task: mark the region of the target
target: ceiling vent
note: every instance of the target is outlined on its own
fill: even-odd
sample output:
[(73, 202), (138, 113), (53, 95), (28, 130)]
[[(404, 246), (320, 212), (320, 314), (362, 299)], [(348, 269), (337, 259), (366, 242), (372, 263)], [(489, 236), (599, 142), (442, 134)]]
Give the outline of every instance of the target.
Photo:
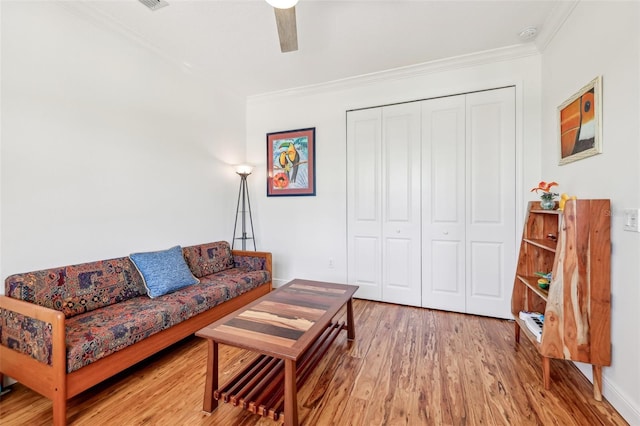
[(525, 41), (530, 40), (536, 37), (537, 33), (538, 32), (536, 27), (527, 27), (520, 31), (519, 36), (521, 40)]
[(153, 11), (157, 10), (161, 8), (169, 5), (169, 3), (163, 0), (139, 0), (139, 1)]

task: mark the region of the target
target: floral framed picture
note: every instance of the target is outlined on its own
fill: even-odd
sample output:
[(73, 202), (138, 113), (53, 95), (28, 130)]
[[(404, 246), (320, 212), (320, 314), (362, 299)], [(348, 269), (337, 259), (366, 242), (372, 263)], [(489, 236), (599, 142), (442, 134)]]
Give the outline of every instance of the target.
[(601, 120), (602, 114), (601, 77), (598, 76), (558, 107), (560, 157), (559, 166), (598, 154), (602, 152), (601, 141)]
[(315, 172), (315, 127), (295, 130), (267, 133), (267, 196), (314, 196), (316, 191)]

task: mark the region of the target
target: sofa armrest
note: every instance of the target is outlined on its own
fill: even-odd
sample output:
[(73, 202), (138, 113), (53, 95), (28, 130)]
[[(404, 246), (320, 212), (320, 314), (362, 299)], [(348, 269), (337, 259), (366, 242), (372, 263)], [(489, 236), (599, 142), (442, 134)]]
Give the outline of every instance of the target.
[[(62, 312), (25, 301), (0, 295), (0, 372), (26, 384), (31, 387), (32, 383), (42, 382), (32, 389), (46, 395), (51, 391), (52, 382), (47, 383), (47, 375), (52, 381), (63, 380), (66, 372), (65, 317)], [(45, 348), (42, 352), (27, 350), (35, 346)], [(24, 340), (31, 340), (30, 345)]]
[(234, 258), (234, 263), (238, 266), (246, 268), (249, 270), (264, 270), (268, 271), (271, 278), (272, 278), (272, 254), (268, 252), (248, 251), (236, 250), (232, 250), (232, 254)]

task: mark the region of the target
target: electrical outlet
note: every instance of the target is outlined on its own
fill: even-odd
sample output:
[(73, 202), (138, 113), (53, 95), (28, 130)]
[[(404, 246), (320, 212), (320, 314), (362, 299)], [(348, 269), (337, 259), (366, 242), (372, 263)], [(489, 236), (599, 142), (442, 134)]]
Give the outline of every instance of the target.
[(328, 268), (330, 269), (334, 269), (334, 260), (331, 258), (329, 258), (328, 263)]
[(624, 209), (624, 224), (623, 229), (626, 231), (636, 232), (640, 232), (640, 224), (639, 219), (640, 213), (640, 209)]

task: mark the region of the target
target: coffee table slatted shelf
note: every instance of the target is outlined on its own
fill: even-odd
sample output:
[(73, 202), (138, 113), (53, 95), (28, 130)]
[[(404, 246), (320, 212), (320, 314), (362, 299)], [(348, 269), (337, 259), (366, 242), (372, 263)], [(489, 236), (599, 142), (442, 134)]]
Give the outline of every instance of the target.
[[(228, 381), (225, 385), (214, 391), (214, 399), (243, 408), (254, 414), (258, 414), (264, 417), (268, 417), (275, 421), (284, 421), (284, 361), (264, 354), (254, 359), (250, 364)], [(330, 346), (334, 342), (341, 330), (346, 330), (347, 326), (345, 322), (330, 323), (325, 330), (309, 349), (298, 360), (296, 372), (296, 383), (298, 388), (303, 385), (315, 367), (320, 361)]]

